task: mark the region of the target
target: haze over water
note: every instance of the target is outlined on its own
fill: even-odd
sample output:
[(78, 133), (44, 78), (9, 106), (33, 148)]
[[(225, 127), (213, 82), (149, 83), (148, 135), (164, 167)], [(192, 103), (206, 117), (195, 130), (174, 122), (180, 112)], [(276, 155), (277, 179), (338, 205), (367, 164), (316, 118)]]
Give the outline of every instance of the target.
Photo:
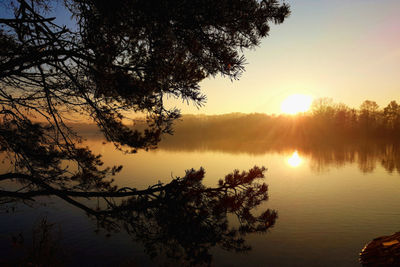
[[(264, 143), (262, 148), (251, 142), (245, 143), (214, 143), (210, 140), (187, 140), (176, 145), (173, 135), (161, 142), (158, 149), (129, 155), (116, 150), (112, 144), (105, 144), (98, 137), (91, 137), (85, 143), (97, 153), (101, 153), (106, 165), (123, 164), (123, 171), (115, 178), (118, 186), (129, 186), (143, 189), (160, 181), (166, 183), (177, 176), (183, 177), (185, 169), (205, 167), (206, 173), (204, 184), (214, 187), (222, 177), (236, 169), (247, 170), (255, 165), (267, 167), (265, 182), (269, 185), (269, 200), (261, 205), (255, 212), (260, 212), (268, 208), (278, 211), (278, 218), (274, 227), (265, 234), (252, 234), (246, 239), (252, 250), (246, 253), (227, 252), (216, 247), (211, 250), (215, 266), (225, 265), (234, 266), (259, 266), (260, 262), (266, 265), (277, 266), (358, 266), (358, 254), (365, 244), (377, 236), (389, 234), (400, 230), (400, 145), (391, 143), (379, 144), (365, 140), (352, 145), (318, 146), (285, 144), (281, 145)], [(87, 218), (83, 211), (76, 209), (56, 198), (40, 197), (41, 201), (47, 202), (49, 206), (42, 206), (36, 211), (17, 205), (17, 212), (4, 215), (0, 223), (0, 230), (2, 255), (13, 255), (13, 248), (9, 246), (9, 235), (21, 232), (29, 239), (29, 231), (42, 216), (48, 216), (48, 220), (59, 225), (62, 232), (61, 244), (68, 253), (69, 262), (82, 263), (83, 258), (79, 256), (83, 251), (92, 264), (106, 265), (122, 263), (133, 259), (139, 266), (158, 263), (150, 260), (140, 242), (134, 242), (124, 233), (111, 233), (110, 237), (105, 233), (94, 233), (95, 228)], [(233, 217), (230, 223), (235, 224)]]

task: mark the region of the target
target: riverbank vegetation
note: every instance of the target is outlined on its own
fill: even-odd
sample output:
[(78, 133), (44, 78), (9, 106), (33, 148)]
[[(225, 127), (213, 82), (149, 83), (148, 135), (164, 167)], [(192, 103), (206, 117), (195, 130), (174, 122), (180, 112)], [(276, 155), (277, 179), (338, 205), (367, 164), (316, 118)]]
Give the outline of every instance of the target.
[(166, 140), (173, 138), (182, 141), (188, 138), (198, 140), (209, 139), (234, 139), (238, 141), (243, 140), (261, 140), (278, 142), (282, 140), (286, 142), (309, 141), (317, 140), (327, 142), (365, 138), (376, 138), (395, 139), (400, 136), (400, 106), (396, 101), (392, 101), (386, 106), (381, 109), (375, 101), (365, 100), (358, 109), (352, 108), (340, 103), (334, 103), (330, 98), (322, 98), (314, 101), (310, 111), (295, 115), (270, 115), (257, 113), (251, 114), (236, 113), (221, 115), (184, 115), (182, 119), (174, 124), (174, 136), (164, 136)]

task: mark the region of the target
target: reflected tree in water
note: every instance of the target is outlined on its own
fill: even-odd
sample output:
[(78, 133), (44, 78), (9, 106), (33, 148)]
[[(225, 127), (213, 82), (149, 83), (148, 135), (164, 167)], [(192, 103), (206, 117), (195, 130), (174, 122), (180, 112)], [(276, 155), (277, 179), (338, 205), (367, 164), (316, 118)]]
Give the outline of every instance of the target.
[[(308, 120), (315, 120), (322, 114), (322, 110), (315, 118), (308, 115), (300, 115), (295, 119), (284, 116), (271, 116), (264, 114), (230, 114), (210, 116), (198, 115), (185, 115), (182, 121), (178, 122), (175, 127), (176, 133), (170, 136), (164, 136), (158, 148), (169, 151), (221, 151), (236, 154), (243, 153), (258, 155), (274, 152), (289, 154), (296, 150), (302, 155), (310, 159), (310, 167), (317, 172), (323, 172), (332, 167), (341, 167), (348, 163), (357, 164), (360, 170), (365, 173), (373, 172), (378, 167), (382, 167), (389, 172), (400, 172), (400, 143), (396, 135), (385, 137), (355, 135), (353, 136), (334, 131), (326, 136), (322, 132), (317, 138), (312, 133), (319, 129), (310, 125)], [(378, 115), (375, 113), (377, 108), (373, 101), (368, 101), (363, 106), (363, 116), (368, 117), (371, 128)], [(335, 109), (319, 108), (327, 113)], [(236, 125), (247, 125), (238, 129)], [(321, 120), (326, 123), (332, 120)]]
[[(204, 170), (195, 171), (189, 170), (184, 178), (175, 180), (171, 183), (165, 186), (155, 194), (133, 197), (123, 201), (108, 211), (101, 212), (100, 221), (105, 222), (110, 219), (121, 222), (126, 230), (134, 239), (144, 243), (147, 253), (153, 257), (161, 254), (185, 264), (211, 264), (212, 257), (209, 250), (215, 246), (217, 246), (229, 251), (242, 252), (248, 251), (250, 247), (246, 244), (244, 239), (247, 234), (265, 232), (274, 225), (277, 215), (275, 211), (267, 210), (257, 216), (252, 215), (252, 210), (268, 199), (266, 184), (256, 184), (255, 179), (263, 177), (263, 169), (254, 168), (247, 172), (230, 174), (220, 181), (218, 186), (214, 188), (207, 188), (200, 182), (204, 176)], [(237, 226), (232, 226), (232, 222), (228, 223), (228, 214), (236, 215)]]
[(60, 228), (58, 228), (56, 224), (48, 222), (47, 218), (43, 218), (34, 226), (31, 236), (31, 241), (21, 233), (12, 236), (12, 243), (14, 250), (20, 256), (16, 259), (3, 259), (0, 262), (3, 266), (64, 266), (68, 257), (60, 242), (62, 238)]
[[(265, 168), (255, 167), (246, 172), (235, 171), (219, 181), (218, 186), (214, 187), (206, 187), (201, 183), (205, 173), (203, 169), (187, 171), (184, 177), (175, 179), (167, 185), (159, 184), (152, 186), (145, 190), (137, 190), (129, 188), (122, 188), (114, 191), (100, 192), (88, 192), (52, 189), (12, 191), (0, 191), (0, 199), (4, 202), (13, 203), (20, 200), (27, 201), (33, 201), (36, 196), (57, 196), (67, 201), (86, 212), (90, 217), (96, 220), (98, 227), (109, 232), (125, 230), (135, 241), (143, 242), (146, 252), (152, 257), (164, 257), (165, 260), (178, 262), (187, 265), (199, 264), (204, 265), (210, 265), (212, 261), (211, 249), (216, 246), (228, 251), (245, 252), (252, 248), (245, 243), (245, 237), (251, 233), (263, 233), (274, 226), (277, 216), (277, 212), (273, 210), (266, 210), (258, 215), (254, 215), (254, 209), (264, 202), (268, 200), (268, 186), (264, 183), (259, 183), (258, 180), (264, 177)], [(93, 198), (103, 202), (92, 207), (78, 199), (83, 198)], [(236, 218), (236, 222), (228, 221), (230, 214)]]

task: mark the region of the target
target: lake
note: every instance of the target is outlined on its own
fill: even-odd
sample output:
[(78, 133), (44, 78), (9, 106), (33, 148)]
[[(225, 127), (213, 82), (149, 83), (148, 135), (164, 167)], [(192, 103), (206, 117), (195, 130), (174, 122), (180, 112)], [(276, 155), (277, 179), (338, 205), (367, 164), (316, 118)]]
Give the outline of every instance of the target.
[[(359, 266), (359, 254), (364, 245), (376, 237), (391, 234), (400, 230), (400, 145), (367, 140), (340, 144), (319, 145), (257, 142), (203, 142), (181, 142), (171, 139), (164, 140), (157, 149), (127, 155), (114, 149), (112, 144), (104, 144), (99, 138), (89, 138), (86, 143), (97, 153), (101, 153), (106, 165), (124, 165), (123, 171), (115, 178), (118, 185), (145, 189), (158, 182), (167, 183), (177, 176), (182, 177), (187, 169), (204, 167), (205, 171), (204, 185), (212, 187), (217, 185), (218, 180), (234, 170), (248, 170), (256, 165), (268, 168), (264, 180), (268, 185), (269, 200), (264, 202), (252, 212), (259, 213), (267, 209), (276, 210), (278, 215), (275, 225), (265, 233), (248, 234), (245, 239), (251, 250), (239, 253), (228, 251), (217, 245), (209, 247), (213, 266)], [(19, 203), (3, 204), (0, 223), (0, 255), (4, 262), (23, 256), (32, 241), (32, 232), (44, 217), (57, 231), (56, 240), (65, 258), (59, 260), (67, 265), (78, 265), (107, 266), (111, 265), (138, 266), (162, 265), (169, 261), (167, 256), (151, 259), (140, 238), (133, 238), (123, 230), (118, 232), (97, 231), (96, 221), (87, 217), (85, 212), (56, 197), (37, 197), (32, 207)], [(24, 246), (13, 245), (12, 236), (24, 239)], [(10, 167), (3, 164), (2, 171)]]

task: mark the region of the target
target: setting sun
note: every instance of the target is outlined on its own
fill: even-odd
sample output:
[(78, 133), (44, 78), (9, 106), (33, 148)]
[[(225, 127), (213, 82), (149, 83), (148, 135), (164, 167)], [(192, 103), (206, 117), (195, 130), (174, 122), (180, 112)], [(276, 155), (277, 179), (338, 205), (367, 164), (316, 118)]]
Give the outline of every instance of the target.
[(312, 97), (308, 95), (296, 94), (292, 95), (291, 95), (284, 100), (281, 105), (281, 111), (284, 113), (293, 115), (302, 112), (306, 112), (310, 107), (312, 103)]

